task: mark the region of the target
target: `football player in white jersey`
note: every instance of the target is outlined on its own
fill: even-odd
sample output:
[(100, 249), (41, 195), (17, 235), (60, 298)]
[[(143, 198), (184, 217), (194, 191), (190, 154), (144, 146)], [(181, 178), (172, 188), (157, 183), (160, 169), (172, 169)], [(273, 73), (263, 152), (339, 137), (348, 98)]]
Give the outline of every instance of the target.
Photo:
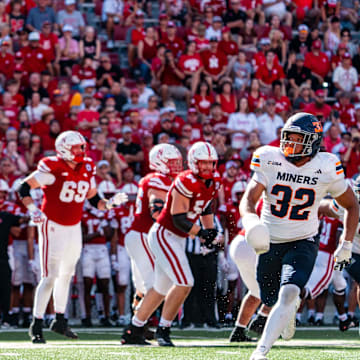
[[(251, 356), (251, 360), (267, 360), (266, 355), (281, 333), (283, 339), (290, 339), (295, 333), (295, 316), (300, 297), (305, 295), (304, 286), (309, 278), (314, 265), (319, 245), (318, 236), (318, 210), (321, 199), (329, 193), (345, 208), (344, 231), (341, 241), (334, 255), (338, 266), (344, 266), (350, 262), (352, 242), (359, 220), (359, 205), (351, 188), (347, 186), (341, 164), (335, 155), (327, 153), (319, 153), (323, 133), (321, 124), (316, 117), (307, 113), (297, 113), (289, 118), (281, 132), (280, 148), (265, 146), (258, 149), (253, 155), (251, 166), (254, 174), (241, 201), (240, 208), (246, 239), (259, 255), (257, 270), (257, 280), (259, 284), (261, 301), (268, 306), (273, 306), (262, 336), (255, 350)], [(262, 195), (264, 200), (261, 218), (256, 214), (255, 205)]]

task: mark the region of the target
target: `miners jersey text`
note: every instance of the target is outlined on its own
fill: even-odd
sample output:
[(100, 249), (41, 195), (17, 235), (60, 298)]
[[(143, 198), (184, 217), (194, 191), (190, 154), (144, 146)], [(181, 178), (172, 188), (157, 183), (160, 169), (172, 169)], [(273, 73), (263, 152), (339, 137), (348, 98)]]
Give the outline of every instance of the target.
[(308, 238), (317, 234), (319, 225), (318, 214), (318, 209), (321, 199), (329, 193), (334, 197), (338, 197), (346, 191), (347, 185), (341, 163), (335, 155), (328, 153), (319, 153), (313, 158), (302, 166), (298, 167), (286, 160), (279, 148), (265, 146), (260, 148), (254, 153), (251, 163), (251, 168), (254, 172), (253, 179), (257, 182), (263, 184), (266, 188), (261, 216), (262, 221), (269, 227), (271, 242), (276, 243), (293, 241)]

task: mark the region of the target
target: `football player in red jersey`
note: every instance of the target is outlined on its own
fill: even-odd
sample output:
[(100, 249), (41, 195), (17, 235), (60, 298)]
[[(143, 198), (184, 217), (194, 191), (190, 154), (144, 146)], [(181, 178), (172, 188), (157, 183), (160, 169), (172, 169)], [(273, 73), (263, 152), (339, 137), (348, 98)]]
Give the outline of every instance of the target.
[[(57, 138), (55, 144), (57, 156), (43, 158), (38, 164), (37, 170), (28, 176), (22, 183), (18, 191), (24, 205), (28, 208), (32, 221), (38, 225), (39, 235), (39, 245), (42, 277), (36, 289), (34, 301), (33, 318), (29, 333), (34, 343), (45, 343), (42, 331), (42, 321), (46, 307), (53, 291), (56, 318), (51, 324), (51, 330), (71, 338), (78, 338), (68, 326), (64, 314), (67, 302), (71, 278), (75, 271), (75, 267), (81, 253), (82, 241), (80, 220), (82, 216), (84, 200), (88, 199), (91, 205), (100, 209), (111, 208), (122, 203), (128, 197), (120, 192), (109, 200), (101, 199), (97, 192), (94, 178), (95, 168), (92, 160), (85, 157), (86, 143), (85, 139), (78, 131), (68, 131), (61, 133)], [(30, 189), (39, 187), (43, 189), (44, 195), (41, 210), (37, 208), (30, 194)]]
[(123, 326), (127, 324), (127, 320), (125, 314), (126, 289), (130, 281), (130, 260), (127, 252), (125, 248), (124, 239), (125, 235), (128, 231), (134, 221), (135, 205), (136, 196), (138, 187), (132, 182), (126, 184), (121, 187), (121, 191), (127, 194), (129, 201), (125, 204), (108, 212), (111, 226), (114, 230), (114, 232), (111, 243), (111, 265), (116, 274), (115, 280), (116, 284), (115, 288), (119, 315), (119, 319), (117, 321), (117, 326)]
[(135, 220), (125, 237), (125, 245), (128, 253), (131, 259), (134, 283), (137, 290), (134, 301), (134, 306), (136, 306), (140, 299), (148, 290), (152, 288), (154, 279), (154, 257), (150, 249), (147, 238), (149, 230), (159, 215), (164, 205), (167, 192), (174, 178), (183, 170), (182, 161), (182, 157), (179, 151), (175, 146), (168, 144), (159, 144), (152, 148), (149, 154), (150, 169), (155, 171), (142, 178), (139, 184), (139, 189), (136, 200)]
[[(151, 228), (148, 236), (150, 248), (155, 258), (155, 271), (153, 287), (146, 294), (140, 307), (134, 316), (131, 324), (125, 331), (122, 337), (122, 344), (148, 344), (144, 337), (144, 326), (153, 312), (166, 297), (160, 321), (155, 336), (160, 346), (174, 346), (170, 338), (170, 330), (171, 324), (181, 306), (191, 290), (194, 280), (188, 260), (185, 253), (186, 236), (191, 235), (196, 235), (200, 237), (206, 246), (211, 247), (217, 233), (214, 224), (214, 216), (212, 210), (212, 203), (221, 185), (221, 180), (216, 168), (218, 158), (215, 148), (207, 142), (197, 142), (190, 149), (188, 155), (188, 165), (190, 169), (182, 172), (176, 177), (169, 190), (165, 205), (155, 223)], [(195, 223), (200, 218), (203, 228)]]

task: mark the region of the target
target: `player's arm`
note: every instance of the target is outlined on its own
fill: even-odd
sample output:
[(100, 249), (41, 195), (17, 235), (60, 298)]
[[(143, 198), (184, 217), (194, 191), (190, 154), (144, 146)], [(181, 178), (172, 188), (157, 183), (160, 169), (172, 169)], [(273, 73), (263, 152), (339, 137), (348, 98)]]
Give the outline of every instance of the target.
[(193, 223), (187, 219), (187, 214), (189, 210), (190, 206), (190, 198), (185, 197), (181, 194), (174, 188), (172, 191), (171, 195), (173, 199), (171, 208), (170, 213), (173, 218), (173, 223), (175, 227), (182, 231), (191, 235), (197, 235), (201, 229), (200, 226)]
[(341, 195), (335, 198), (336, 202), (345, 209), (344, 220), (343, 225), (344, 223), (344, 229), (342, 237), (345, 241), (352, 242), (355, 235), (356, 231), (359, 221), (359, 204), (357, 200), (353, 191), (349, 185), (346, 191)]
[(154, 189), (153, 190), (152, 188), (148, 190), (149, 208), (150, 214), (154, 221), (156, 221), (156, 220), (160, 214), (164, 206), (166, 198), (167, 192), (162, 190)]
[(259, 217), (256, 213), (256, 204), (259, 200), (263, 192), (266, 188), (262, 183), (258, 182), (252, 179), (251, 180), (247, 187), (244, 195), (240, 203), (239, 209), (242, 217), (242, 221), (245, 231), (245, 237), (247, 241), (254, 249), (257, 254), (261, 254), (267, 252), (270, 246), (270, 236), (269, 231), (266, 225), (262, 224)]
[(128, 199), (127, 194), (119, 192), (109, 199), (109, 200), (101, 198), (98, 193), (96, 188), (94, 187), (89, 190), (89, 191), (87, 195), (87, 199), (88, 199), (91, 205), (100, 210), (109, 210), (112, 208), (128, 201)]
[(334, 212), (332, 207), (333, 201), (332, 199), (322, 199), (319, 206), (318, 213), (318, 217), (325, 216), (333, 218), (339, 218), (339, 216)]
[(27, 244), (28, 256), (29, 260), (34, 260), (34, 247), (35, 231), (35, 227), (33, 226), (28, 226), (27, 229)]
[(31, 212), (31, 208), (35, 207), (35, 205), (33, 199), (32, 199), (30, 194), (30, 190), (33, 189), (41, 187), (41, 185), (37, 179), (36, 178), (36, 173), (38, 173), (38, 171), (31, 173), (27, 178), (25, 178), (18, 189), (18, 193), (25, 207), (27, 207)]

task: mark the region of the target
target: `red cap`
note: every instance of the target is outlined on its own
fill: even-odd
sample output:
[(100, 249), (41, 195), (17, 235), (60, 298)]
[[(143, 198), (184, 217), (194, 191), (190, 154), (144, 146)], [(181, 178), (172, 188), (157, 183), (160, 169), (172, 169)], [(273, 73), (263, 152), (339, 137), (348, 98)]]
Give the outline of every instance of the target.
[(104, 95), (100, 92), (96, 92), (93, 97), (98, 100), (102, 100), (104, 97)]
[(338, 45), (338, 49), (347, 49), (347, 45), (345, 43), (341, 43)]
[(140, 93), (138, 89), (136, 88), (135, 88), (131, 90), (131, 94), (138, 94), (139, 96)]
[(342, 56), (342, 59), (351, 59), (351, 56), (349, 52), (345, 52)]
[(226, 26), (222, 28), (222, 33), (225, 33), (230, 32), (230, 28)]
[(9, 46), (10, 46), (10, 42), (5, 40), (3, 41), (2, 41), (1, 45), (4, 46), (4, 45)]
[(325, 96), (325, 91), (323, 89), (320, 89), (316, 90), (315, 94), (317, 95), (315, 96)]
[(163, 15), (162, 13), (159, 17), (160, 20), (164, 19), (168, 19), (168, 15), (163, 13)]
[(15, 54), (15, 59), (23, 59), (23, 56), (21, 51), (17, 51)]
[(176, 27), (175, 23), (173, 21), (169, 21), (167, 25), (167, 27)]
[(196, 108), (192, 108), (194, 107), (188, 109), (188, 114), (194, 113), (197, 114), (197, 112)]
[(322, 44), (320, 40), (316, 40), (312, 42), (312, 47), (316, 49), (321, 49), (321, 46)]
[(14, 71), (17, 72), (24, 72), (24, 68), (23, 68), (22, 64), (16, 64), (14, 68)]

